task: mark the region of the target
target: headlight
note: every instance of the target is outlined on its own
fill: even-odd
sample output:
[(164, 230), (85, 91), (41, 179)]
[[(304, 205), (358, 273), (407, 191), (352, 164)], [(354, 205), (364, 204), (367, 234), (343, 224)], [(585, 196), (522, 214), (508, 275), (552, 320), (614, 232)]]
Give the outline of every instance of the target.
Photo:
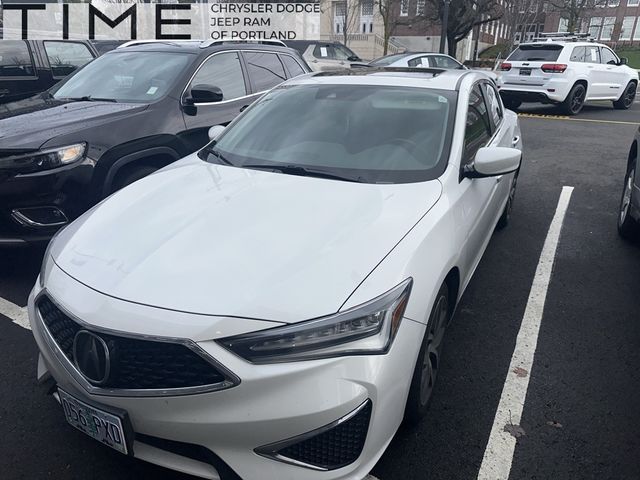
[(0, 166), (23, 173), (28, 173), (56, 168), (73, 163), (83, 158), (85, 154), (86, 146), (85, 142), (72, 145), (43, 150), (27, 154), (17, 155), (3, 159)]
[(400, 325), (408, 300), (413, 280), (409, 278), (386, 293), (364, 304), (334, 315), (300, 323), (222, 339), (217, 341), (223, 346), (238, 355), (253, 363), (273, 363), (333, 357), (347, 355), (387, 353)]

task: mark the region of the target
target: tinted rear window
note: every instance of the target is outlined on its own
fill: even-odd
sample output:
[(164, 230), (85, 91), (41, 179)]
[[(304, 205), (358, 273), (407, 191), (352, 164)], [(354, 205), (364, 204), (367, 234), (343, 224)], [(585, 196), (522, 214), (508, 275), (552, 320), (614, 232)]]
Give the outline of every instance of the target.
[(547, 45), (542, 44), (538, 45), (523, 45), (518, 47), (507, 59), (511, 61), (556, 61), (558, 58), (563, 48), (561, 45)]

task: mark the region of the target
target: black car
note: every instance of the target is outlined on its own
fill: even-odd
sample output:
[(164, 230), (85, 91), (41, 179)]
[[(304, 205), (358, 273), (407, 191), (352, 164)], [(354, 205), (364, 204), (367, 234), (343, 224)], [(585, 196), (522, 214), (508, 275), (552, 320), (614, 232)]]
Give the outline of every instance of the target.
[[(43, 91), (49, 88), (102, 53), (92, 41), (50, 40), (1, 40), (0, 45), (0, 104), (27, 98)], [(100, 49), (109, 48), (109, 44), (100, 45)]]
[(142, 42), (138, 44), (127, 44), (100, 57), (39, 96), (0, 106), (0, 245), (17, 245), (49, 239), (61, 227), (116, 190), (198, 149), (208, 142), (208, 129), (213, 125), (226, 125), (262, 93), (289, 78), (308, 72), (309, 67), (295, 50), (273, 44), (226, 43), (214, 42)]

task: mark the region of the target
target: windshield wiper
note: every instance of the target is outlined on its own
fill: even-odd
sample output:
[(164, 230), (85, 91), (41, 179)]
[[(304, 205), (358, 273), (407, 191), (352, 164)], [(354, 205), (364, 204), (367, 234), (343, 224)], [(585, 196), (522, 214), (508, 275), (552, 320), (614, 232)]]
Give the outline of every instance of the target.
[(111, 98), (104, 98), (94, 97), (90, 95), (86, 95), (88, 96), (76, 97), (67, 97), (63, 98), (64, 100), (77, 101), (87, 101), (108, 102), (116, 103), (119, 102), (115, 99)]
[(337, 180), (360, 183), (359, 180), (343, 176), (322, 170), (318, 170), (291, 164), (283, 165), (253, 164), (242, 164), (241, 168), (268, 170), (292, 175), (305, 176)]
[(219, 162), (225, 165), (234, 166), (236, 165), (234, 164), (226, 158), (224, 156), (220, 151), (213, 148), (213, 144), (205, 147), (205, 151), (206, 151), (221, 161)]

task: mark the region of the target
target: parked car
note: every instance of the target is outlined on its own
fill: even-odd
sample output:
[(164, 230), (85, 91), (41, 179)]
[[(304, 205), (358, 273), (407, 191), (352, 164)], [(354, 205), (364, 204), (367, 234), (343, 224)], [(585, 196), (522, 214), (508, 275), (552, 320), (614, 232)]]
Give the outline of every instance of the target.
[(295, 50), (276, 45), (185, 42), (143, 42), (114, 50), (102, 56), (39, 97), (0, 106), (0, 245), (19, 244), (48, 240), (55, 231), (111, 193), (196, 150), (208, 142), (207, 131), (211, 125), (228, 123), (265, 91), (287, 79), (309, 71), (308, 66)]
[(271, 480), (361, 479), (372, 469), (403, 420), (417, 422), (426, 412), (441, 365), (444, 330), (494, 231), (509, 222), (521, 159), (522, 140), (516, 113), (503, 109), (496, 87), (486, 74), (464, 70), (407, 72), (361, 69), (330, 75), (319, 73), (292, 79), (261, 98), (226, 128), (213, 126), (207, 147), (120, 191), (61, 231), (51, 242), (28, 306), (33, 334), (40, 350), (38, 376), (57, 397), (70, 424), (120, 452), (200, 477)]
[(520, 44), (500, 66), (499, 86), (501, 96), (507, 108), (516, 109), (524, 102), (536, 102), (558, 104), (567, 115), (577, 115), (587, 100), (611, 100), (615, 109), (627, 109), (633, 104), (638, 84), (638, 72), (626, 65), (627, 59), (618, 57), (607, 45), (586, 41), (580, 41), (579, 37), (550, 37), (544, 40)]
[(286, 45), (297, 50), (308, 64), (313, 71), (323, 71), (350, 68), (351, 62), (361, 62), (360, 57), (347, 47), (339, 42), (328, 42), (304, 40), (286, 41)]
[(99, 55), (98, 51), (90, 41), (72, 40), (0, 40), (0, 104), (15, 101), (33, 96), (49, 88), (67, 76)]
[(459, 62), (454, 58), (448, 55), (430, 52), (408, 52), (404, 53), (392, 54), (371, 61), (368, 65), (379, 67), (383, 66), (396, 67), (422, 67), (433, 68), (456, 69), (468, 69), (463, 64)]
[(629, 154), (620, 205), (618, 220), (618, 230), (621, 236), (630, 240), (636, 240), (640, 239), (640, 172), (638, 172), (638, 146), (640, 143), (640, 132), (637, 132), (631, 148)]

